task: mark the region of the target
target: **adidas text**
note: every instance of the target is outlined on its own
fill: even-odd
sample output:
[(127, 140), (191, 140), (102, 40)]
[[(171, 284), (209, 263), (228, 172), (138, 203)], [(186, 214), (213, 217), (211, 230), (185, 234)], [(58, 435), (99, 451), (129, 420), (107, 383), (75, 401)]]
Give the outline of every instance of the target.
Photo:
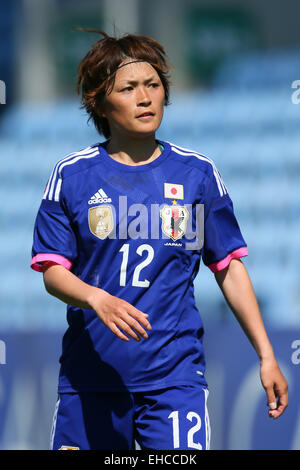
[(96, 204), (103, 203), (111, 203), (112, 201), (112, 199), (110, 198), (97, 198), (93, 199), (90, 199), (88, 202), (88, 204), (94, 204), (98, 203)]

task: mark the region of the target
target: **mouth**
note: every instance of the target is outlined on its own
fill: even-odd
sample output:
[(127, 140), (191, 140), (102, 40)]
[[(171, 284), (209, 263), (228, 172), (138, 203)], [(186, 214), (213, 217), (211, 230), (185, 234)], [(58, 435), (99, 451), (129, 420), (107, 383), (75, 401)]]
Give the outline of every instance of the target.
[(146, 111), (148, 112), (145, 112), (137, 116), (137, 118), (149, 118), (154, 116), (154, 113), (150, 111)]

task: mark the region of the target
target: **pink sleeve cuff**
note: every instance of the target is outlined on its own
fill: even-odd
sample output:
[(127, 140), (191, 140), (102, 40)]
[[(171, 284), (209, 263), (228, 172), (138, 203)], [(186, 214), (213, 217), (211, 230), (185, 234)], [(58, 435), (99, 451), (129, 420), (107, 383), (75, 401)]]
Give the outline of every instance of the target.
[(70, 270), (72, 266), (72, 262), (60, 255), (54, 254), (40, 253), (42, 254), (38, 254), (32, 258), (31, 264), (31, 268), (36, 271), (41, 272), (43, 272), (43, 263), (46, 262), (51, 261), (55, 263), (63, 266), (67, 269)]
[(242, 247), (236, 250), (235, 250), (227, 256), (222, 260), (212, 264), (208, 266), (211, 270), (211, 271), (215, 273), (226, 268), (229, 264), (232, 259), (242, 258), (240, 257), (248, 256), (248, 251), (247, 247)]

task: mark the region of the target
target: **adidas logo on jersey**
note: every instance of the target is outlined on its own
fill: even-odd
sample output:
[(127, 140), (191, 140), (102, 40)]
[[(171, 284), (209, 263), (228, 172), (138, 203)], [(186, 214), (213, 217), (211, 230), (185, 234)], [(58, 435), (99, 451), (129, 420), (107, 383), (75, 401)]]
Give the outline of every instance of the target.
[(88, 204), (92, 204), (107, 203), (112, 202), (111, 198), (109, 198), (102, 188), (99, 188), (99, 189), (91, 198), (88, 202)]

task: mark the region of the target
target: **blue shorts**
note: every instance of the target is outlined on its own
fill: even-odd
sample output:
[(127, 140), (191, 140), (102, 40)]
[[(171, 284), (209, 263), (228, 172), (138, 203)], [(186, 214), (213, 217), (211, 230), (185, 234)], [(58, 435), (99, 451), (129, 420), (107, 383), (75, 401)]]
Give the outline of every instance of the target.
[(91, 392), (65, 393), (59, 394), (54, 415), (50, 448), (54, 450), (73, 448), (84, 450), (135, 450), (135, 440), (141, 449), (162, 450), (209, 450), (210, 436), (210, 428), (207, 407), (208, 389), (201, 386), (188, 386), (184, 385), (146, 392)]

